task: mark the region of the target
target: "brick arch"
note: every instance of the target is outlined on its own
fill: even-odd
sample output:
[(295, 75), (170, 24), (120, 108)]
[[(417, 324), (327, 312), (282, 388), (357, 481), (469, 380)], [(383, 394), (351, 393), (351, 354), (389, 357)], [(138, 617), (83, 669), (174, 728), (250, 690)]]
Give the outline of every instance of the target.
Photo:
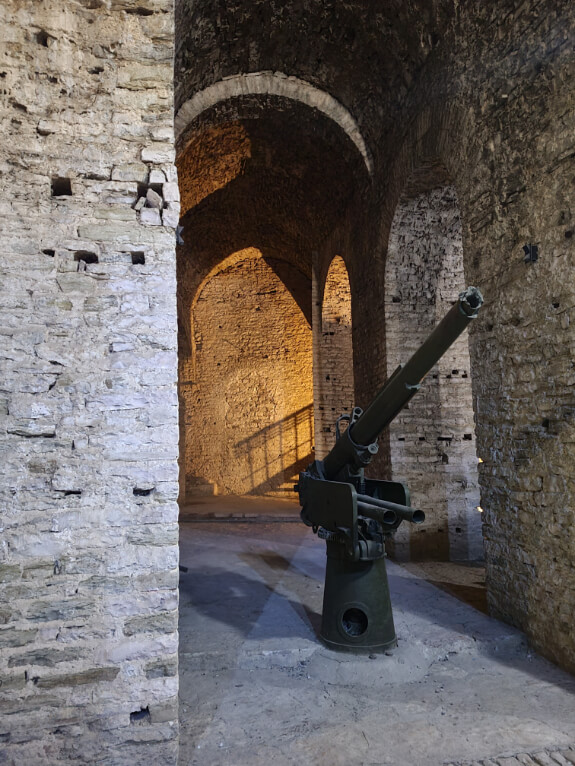
[(351, 300), (350, 284), (346, 264), (341, 256), (337, 255), (332, 259), (327, 272), (323, 288), (323, 298), (321, 306), (321, 331), (317, 337), (318, 349), (315, 362), (315, 408), (316, 430), (315, 445), (317, 454), (321, 459), (325, 456), (333, 444), (335, 437), (335, 422), (340, 415), (346, 412), (350, 412), (354, 405), (354, 387)]
[(182, 465), (183, 478), (182, 495), (188, 501), (202, 494), (257, 494), (291, 498), (297, 474), (311, 461), (313, 425), (311, 328), (294, 297), (298, 280), (306, 279), (296, 268), (284, 262), (279, 266), (253, 246), (232, 254), (209, 272), (199, 285), (190, 310), (192, 355), (182, 364), (180, 381)]
[(279, 72), (262, 71), (235, 75), (214, 83), (196, 93), (182, 104), (176, 115), (174, 123), (176, 140), (180, 141), (192, 123), (204, 112), (223, 102), (246, 96), (273, 96), (296, 101), (327, 116), (347, 135), (360, 154), (370, 175), (373, 173), (373, 160), (355, 118), (340, 102), (327, 92), (299, 78)]

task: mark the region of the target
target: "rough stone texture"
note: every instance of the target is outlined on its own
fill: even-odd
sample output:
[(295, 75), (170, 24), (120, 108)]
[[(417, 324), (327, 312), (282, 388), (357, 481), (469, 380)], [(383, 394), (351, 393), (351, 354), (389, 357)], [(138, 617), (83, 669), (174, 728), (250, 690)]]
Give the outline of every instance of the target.
[[(350, 286), (345, 263), (339, 255), (331, 262), (324, 287), (321, 317), (321, 332), (317, 340), (319, 346), (314, 374), (315, 382), (314, 398), (317, 417), (315, 444), (316, 456), (320, 459), (324, 458), (335, 442), (336, 434), (336, 420), (344, 413), (350, 413), (354, 405), (353, 354)], [(345, 431), (346, 425), (343, 421), (339, 427)]]
[[(2, 8), (0, 173), (2, 177), (0, 278), (1, 454), (0, 633), (0, 761), (4, 764), (175, 764), (177, 746), (177, 445), (175, 252), (173, 228), (148, 227), (134, 206), (152, 171), (173, 182), (172, 88), (173, 10), (170, 0), (148, 0), (140, 3), (7, 0)], [(162, 184), (153, 189), (161, 200)]]
[(493, 759), (485, 759), (473, 761), (460, 761), (445, 763), (445, 766), (568, 766), (575, 763), (575, 748), (562, 748), (564, 749), (542, 750), (538, 750), (534, 751), (530, 754), (523, 752), (518, 753), (514, 756), (509, 756)]
[[(196, 180), (186, 182), (185, 242), (178, 255), (181, 358), (191, 356), (191, 304), (203, 279), (229, 255), (251, 247), (301, 272), (308, 286), (293, 298), (309, 321), (312, 274), (319, 297), (335, 254), (345, 259), (351, 284), (355, 401), (365, 406), (388, 373), (385, 322), (387, 245), (400, 199), (427, 192), (429, 170), (441, 163), (460, 203), (465, 281), (481, 287), (488, 303), (469, 334), (471, 373), (486, 547), (489, 600), (493, 613), (519, 626), (548, 657), (575, 670), (575, 572), (573, 378), (573, 231), (575, 12), (572, 0), (365, 2), (247, 0), (222, 4), (179, 0), (174, 17), (170, 0), (9, 0), (3, 4), (0, 80), (3, 136), (0, 164), (3, 179), (1, 324), (2, 360), (2, 605), (0, 609), (4, 710), (2, 737), (8, 763), (173, 761), (175, 676), (158, 677), (156, 667), (173, 672), (176, 632), (164, 633), (174, 610), (176, 454), (173, 228), (179, 220), (171, 113), (174, 86), (177, 109), (205, 89), (233, 97), (210, 105), (181, 133), (180, 160)], [(390, 446), (385, 435), (372, 475), (390, 472)], [(259, 83), (276, 83), (278, 72), (289, 78), (290, 87), (258, 91)], [(140, 618), (153, 613), (160, 622), (142, 639)], [(523, 246), (539, 245), (539, 260), (525, 263)], [(172, 85), (174, 18), (177, 32), (176, 83)]]
[[(391, 465), (393, 479), (407, 482), (414, 507), (425, 508), (426, 520), (421, 526), (403, 524), (395, 538), (394, 554), (401, 558), (470, 559), (482, 558), (481, 518), (477, 510), (479, 499), (473, 416), (468, 338), (465, 333), (448, 351), (424, 379), (420, 392), (390, 426)], [(452, 186), (444, 186), (401, 199), (392, 225), (386, 268), (386, 329), (388, 376), (408, 360), (447, 312), (464, 284), (461, 225), (455, 191)]]
[[(490, 601), (493, 612), (523, 628), (539, 648), (567, 667), (575, 668), (575, 642), (569, 625), (574, 603), (572, 397), (573, 228), (573, 42), (575, 11), (569, 1), (505, 0), (498, 4), (441, 2), (339, 4), (307, 1), (279, 4), (258, 1), (207, 7), (183, 0), (178, 5), (176, 107), (225, 78), (248, 72), (279, 72), (308, 83), (335, 98), (355, 120), (374, 163), (370, 179), (356, 144), (343, 141), (337, 158), (325, 150), (343, 130), (327, 116), (292, 107), (294, 141), (308, 135), (305, 119), (316, 123), (315, 157), (321, 172), (309, 174), (305, 185), (296, 185), (296, 162), (282, 162), (287, 133), (272, 130), (273, 119), (288, 121), (285, 101), (251, 93), (211, 107), (197, 118), (197, 126), (253, 117), (256, 112), (269, 130), (265, 139), (267, 170), (248, 179), (249, 170), (226, 187), (230, 201), (234, 184), (253, 200), (257, 189), (271, 191), (259, 208), (276, 248), (290, 236), (305, 274), (316, 250), (319, 295), (333, 255), (341, 254), (348, 266), (352, 297), (356, 403), (366, 405), (386, 376), (385, 301), (385, 261), (392, 222), (402, 194), (424, 188), (427, 169), (441, 162), (457, 194), (461, 219), (465, 281), (480, 286), (488, 302), (469, 339), (478, 455), (482, 457), (480, 476)], [(304, 192), (330, 214), (315, 218), (294, 205)], [(539, 261), (524, 264), (523, 245), (539, 244)], [(389, 470), (389, 448), (371, 468), (375, 476)], [(221, 225), (233, 230), (233, 215), (226, 214)], [(195, 221), (203, 227), (204, 199)]]
[(228, 494), (268, 494), (292, 498), (297, 475), (313, 458), (312, 365), (311, 332), (309, 325), (289, 290), (297, 291), (303, 277), (294, 267), (263, 257), (258, 250), (241, 251), (223, 262), (198, 290), (191, 312), (192, 356), (181, 361), (180, 394), (183, 406), (182, 423), (186, 430), (183, 463), (186, 476), (186, 498), (208, 492)]

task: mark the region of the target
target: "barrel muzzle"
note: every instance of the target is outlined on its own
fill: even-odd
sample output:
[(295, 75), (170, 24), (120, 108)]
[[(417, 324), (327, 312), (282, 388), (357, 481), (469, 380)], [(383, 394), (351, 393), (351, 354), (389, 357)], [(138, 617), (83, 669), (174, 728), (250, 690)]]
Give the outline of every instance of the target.
[(425, 514), (423, 510), (411, 508), (407, 508), (404, 510), (396, 510), (395, 512), (400, 519), (415, 524), (422, 524), (425, 520)]
[(462, 311), (468, 318), (475, 318), (484, 302), (483, 296), (478, 288), (471, 286), (459, 294), (459, 304)]

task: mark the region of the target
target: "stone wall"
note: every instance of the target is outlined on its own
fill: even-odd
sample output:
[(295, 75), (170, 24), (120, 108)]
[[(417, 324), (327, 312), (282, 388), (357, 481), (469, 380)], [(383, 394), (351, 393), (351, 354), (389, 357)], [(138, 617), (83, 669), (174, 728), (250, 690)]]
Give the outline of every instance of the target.
[(175, 257), (174, 227), (178, 217), (178, 195), (174, 164), (172, 113), (173, 10), (171, 0), (80, 0), (6, 0), (2, 11), (0, 172), (2, 177), (0, 332), (0, 447), (2, 464), (0, 570), (0, 762), (8, 764), (175, 764), (177, 747), (177, 443)]
[[(480, 286), (487, 302), (469, 337), (477, 446), (485, 544), (489, 604), (493, 614), (520, 627), (539, 651), (568, 669), (575, 669), (575, 643), (568, 615), (573, 613), (574, 574), (573, 513), (575, 490), (573, 483), (572, 363), (573, 333), (570, 316), (575, 304), (573, 289), (573, 140), (575, 65), (572, 48), (575, 14), (572, 4), (506, 3), (504, 8), (475, 3), (460, 7), (456, 21), (444, 39), (444, 45), (408, 98), (409, 127), (387, 175), (388, 187), (381, 227), (388, 232), (398, 200), (413, 170), (426, 161), (442, 158), (457, 190), (461, 214), (466, 282)], [(525, 245), (538, 245), (538, 260), (526, 260)], [(361, 314), (354, 312), (354, 328), (362, 323)]]
[[(496, 20), (485, 8), (477, 13), (482, 30), (472, 54), (487, 63), (481, 97), (470, 95), (475, 124), (471, 141), (462, 142), (465, 152), (460, 189), (466, 199), (464, 217), (464, 245), (469, 251), (467, 267), (474, 281), (477, 276), (489, 303), (474, 339), (472, 361), (478, 379), (473, 383), (476, 400), (478, 453), (482, 458), (480, 477), (486, 546), (489, 603), (493, 613), (522, 627), (537, 648), (566, 667), (575, 670), (575, 643), (571, 616), (575, 609), (575, 488), (573, 478), (575, 431), (573, 423), (573, 351), (575, 339), (571, 319), (575, 305), (573, 229), (575, 212), (573, 177), (575, 170), (575, 60), (573, 54), (575, 10), (569, 3), (548, 4), (544, 9), (529, 2), (509, 17)], [(538, 244), (538, 261), (525, 261), (525, 245)], [(468, 73), (470, 94), (477, 90), (477, 73)]]
[(290, 291), (301, 291), (304, 278), (293, 266), (267, 258), (253, 247), (235, 254), (223, 262), (198, 290), (191, 312), (192, 357), (183, 361), (180, 388), (184, 414), (185, 446), (186, 500), (201, 494), (265, 494), (292, 499), (298, 473), (313, 460), (312, 364), (311, 329)]
[[(0, 630), (3, 756), (8, 763), (173, 763), (175, 759), (176, 632), (176, 460), (174, 227), (178, 214), (172, 128), (173, 11), (169, 0), (7, 0), (3, 3), (2, 94), (2, 294), (2, 514)], [(354, 119), (353, 136), (306, 102), (288, 112), (282, 88), (231, 99), (238, 112), (229, 120), (251, 118), (250, 131), (230, 130), (226, 140), (238, 147), (215, 174), (235, 179), (231, 183), (209, 176), (201, 194), (188, 183), (185, 194), (201, 225), (195, 238), (217, 261), (246, 246), (291, 256), (301, 273), (311, 276), (311, 252), (318, 251), (320, 285), (335, 252), (344, 253), (351, 284), (356, 402), (365, 406), (386, 375), (385, 263), (392, 222), (413, 170), (441, 158), (457, 191), (461, 216), (465, 282), (480, 286), (488, 302), (470, 334), (471, 365), (490, 602), (493, 613), (518, 625), (548, 657), (574, 670), (575, 508), (573, 398), (574, 225), (575, 13), (571, 0), (517, 0), (392, 4), (268, 3), (202, 4), (181, 0), (176, 90), (179, 105), (215, 83), (247, 73), (285, 73), (304, 94), (324, 93)], [(323, 245), (341, 221), (347, 248)], [(525, 261), (526, 245), (538, 245), (538, 259)], [(208, 136), (202, 150), (209, 155), (215, 142)]]
[[(425, 510), (426, 522), (419, 526), (403, 524), (395, 538), (394, 555), (401, 557), (428, 557), (438, 559), (482, 559), (481, 517), (478, 513), (479, 497), (472, 402), (468, 337), (466, 332), (448, 351), (425, 378), (420, 391), (389, 427), (393, 479), (408, 483), (412, 504)], [(423, 342), (446, 313), (464, 287), (461, 223), (455, 189), (451, 186), (442, 186), (401, 198), (392, 224), (386, 267), (386, 328), (388, 376), (392, 375), (399, 364), (404, 364)]]

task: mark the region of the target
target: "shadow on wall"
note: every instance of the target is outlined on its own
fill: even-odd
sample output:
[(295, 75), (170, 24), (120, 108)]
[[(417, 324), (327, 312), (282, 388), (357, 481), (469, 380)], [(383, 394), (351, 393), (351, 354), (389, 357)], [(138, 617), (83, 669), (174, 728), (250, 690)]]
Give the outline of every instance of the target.
[(249, 468), (247, 474), (242, 479), (245, 484), (250, 487), (247, 494), (259, 494), (270, 492), (293, 499), (293, 484), (297, 479), (299, 472), (305, 469), (313, 460), (313, 407), (311, 404), (233, 444), (234, 448), (242, 455)]
[(185, 472), (186, 498), (209, 494), (267, 494), (278, 497), (290, 496), (299, 469), (309, 463), (313, 440), (311, 329), (301, 307), (310, 284), (293, 265), (266, 259), (257, 248), (248, 248), (229, 257), (198, 289), (189, 313), (192, 345), (191, 354), (180, 360), (180, 401), (182, 409), (182, 460)]

